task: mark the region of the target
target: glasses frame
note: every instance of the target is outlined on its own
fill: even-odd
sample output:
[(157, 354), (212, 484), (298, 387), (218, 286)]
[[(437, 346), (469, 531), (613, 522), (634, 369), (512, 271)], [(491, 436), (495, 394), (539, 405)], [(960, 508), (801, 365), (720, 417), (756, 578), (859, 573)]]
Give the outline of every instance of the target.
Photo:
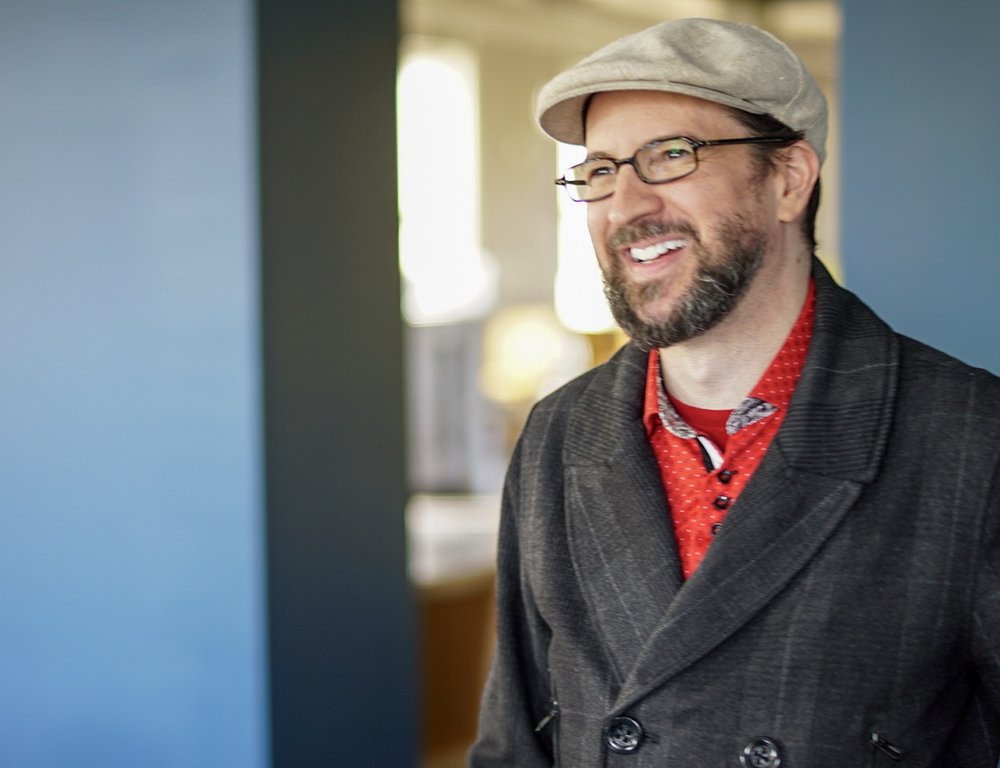
[[(705, 147), (755, 144), (768, 145), (789, 145), (804, 138), (801, 133), (791, 134), (734, 138), (711, 140), (699, 140), (684, 136), (673, 136), (657, 138), (640, 146), (631, 157), (620, 159), (612, 157), (593, 158), (573, 166), (567, 172), (594, 160), (608, 161), (614, 165), (616, 177), (619, 168), (624, 165), (631, 165), (638, 178), (646, 184), (666, 184), (689, 176), (697, 170), (699, 163), (698, 150)], [(694, 158), (694, 165), (690, 170), (678, 176), (662, 180), (650, 179), (643, 175), (636, 161), (637, 156), (644, 151), (651, 149), (657, 145), (668, 141), (683, 141), (691, 147)], [(584, 199), (574, 196), (573, 188), (577, 186), (587, 186), (588, 182), (568, 179), (565, 174), (554, 181), (555, 185), (564, 187), (573, 202), (595, 202), (612, 197), (614, 190), (594, 198)]]

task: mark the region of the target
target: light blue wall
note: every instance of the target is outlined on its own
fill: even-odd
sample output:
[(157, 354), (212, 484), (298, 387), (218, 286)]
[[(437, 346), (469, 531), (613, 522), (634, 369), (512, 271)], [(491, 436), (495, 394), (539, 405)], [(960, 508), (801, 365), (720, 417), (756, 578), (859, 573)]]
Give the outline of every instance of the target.
[(252, 12), (247, 0), (88, 0), (4, 0), (0, 11), (0, 620), (0, 765), (19, 768), (258, 767), (267, 763), (258, 391)]
[(843, 216), (842, 255), (846, 282), (898, 329), (973, 363), (1000, 374), (1000, 345), (995, 334), (1000, 326), (1000, 247), (997, 235), (1000, 201), (1000, 1), (985, 0), (841, 0), (845, 18), (842, 57)]

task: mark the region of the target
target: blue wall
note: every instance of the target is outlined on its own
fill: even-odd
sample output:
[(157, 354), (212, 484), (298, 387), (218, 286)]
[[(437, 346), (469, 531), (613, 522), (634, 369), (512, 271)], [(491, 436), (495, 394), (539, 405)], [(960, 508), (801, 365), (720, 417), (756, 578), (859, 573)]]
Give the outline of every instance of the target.
[(995, 334), (1000, 325), (1000, 254), (996, 232), (1000, 202), (1000, 38), (1000, 4), (994, 0), (841, 0), (845, 18), (842, 57), (843, 216), (842, 254), (845, 282), (899, 330), (1000, 374), (1000, 349)]
[(254, 144), (252, 9), (245, 0), (112, 1), (5, 0), (0, 13), (0, 467), (0, 765), (63, 768), (264, 766), (267, 758), (261, 502)]

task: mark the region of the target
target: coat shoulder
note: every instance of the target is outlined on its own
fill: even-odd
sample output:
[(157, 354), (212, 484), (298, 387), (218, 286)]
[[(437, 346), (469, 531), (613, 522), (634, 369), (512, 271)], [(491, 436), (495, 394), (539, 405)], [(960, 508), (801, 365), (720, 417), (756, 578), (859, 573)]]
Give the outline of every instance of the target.
[(907, 336), (899, 335), (901, 368), (900, 373), (901, 383), (940, 397), (975, 394), (975, 401), (966, 401), (965, 406), (988, 411), (991, 416), (1000, 416), (996, 409), (1000, 408), (1000, 378), (988, 370), (970, 365), (940, 350)]
[(538, 445), (540, 441), (552, 447), (554, 442), (562, 443), (566, 438), (578, 448), (586, 445), (589, 438), (603, 440), (624, 430), (628, 424), (641, 419), (648, 354), (631, 344), (626, 344), (607, 361), (583, 373), (540, 400), (531, 410), (521, 436), (521, 442), (530, 446)]

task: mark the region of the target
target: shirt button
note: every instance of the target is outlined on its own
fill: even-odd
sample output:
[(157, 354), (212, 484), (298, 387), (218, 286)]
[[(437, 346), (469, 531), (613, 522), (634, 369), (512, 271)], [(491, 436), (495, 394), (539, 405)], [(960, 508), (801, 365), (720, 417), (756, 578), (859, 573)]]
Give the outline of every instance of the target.
[(721, 495), (716, 497), (713, 504), (717, 509), (724, 510), (728, 508), (732, 500), (729, 496)]
[(776, 742), (770, 738), (760, 737), (746, 745), (740, 757), (741, 765), (745, 768), (779, 768), (781, 761), (780, 751)]
[(733, 476), (733, 472), (729, 470), (723, 470), (718, 474), (718, 478), (721, 483), (726, 484), (730, 483)]
[(620, 754), (631, 754), (638, 750), (643, 738), (643, 729), (637, 721), (629, 717), (620, 716), (612, 719), (606, 730), (606, 740), (611, 751)]
[(723, 523), (717, 522), (711, 525), (711, 532), (713, 536), (717, 535), (721, 529)]

